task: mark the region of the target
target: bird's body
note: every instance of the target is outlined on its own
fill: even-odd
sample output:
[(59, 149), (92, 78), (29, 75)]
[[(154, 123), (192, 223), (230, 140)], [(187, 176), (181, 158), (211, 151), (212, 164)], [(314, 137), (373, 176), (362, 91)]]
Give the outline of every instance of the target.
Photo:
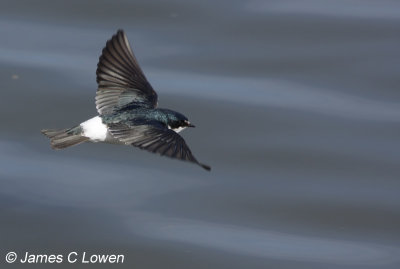
[(173, 128), (167, 124), (167, 118), (166, 114), (158, 109), (139, 109), (137, 110), (132, 110), (106, 116), (96, 116), (88, 120), (83, 122), (79, 125), (82, 130), (82, 134), (86, 137), (89, 138), (90, 142), (101, 142), (113, 144), (124, 144), (119, 140), (113, 137), (111, 133), (109, 132), (107, 124), (114, 123), (122, 123), (134, 126), (136, 122), (137, 123), (150, 123), (155, 120), (161, 123), (165, 123), (168, 128), (178, 133), (187, 127), (181, 127)]
[(210, 166), (199, 163), (194, 157), (183, 139), (178, 133), (187, 127), (194, 127), (184, 115), (175, 111), (168, 109), (157, 108), (157, 94), (148, 82), (138, 64), (124, 32), (120, 30), (107, 43), (99, 60), (98, 67), (96, 72), (97, 76), (98, 88), (96, 95), (96, 105), (99, 115), (88, 120), (75, 127), (61, 130), (42, 130), (42, 133), (51, 138), (51, 144), (54, 149), (61, 149), (89, 141), (117, 144), (130, 145), (169, 157), (196, 163), (210, 171)]

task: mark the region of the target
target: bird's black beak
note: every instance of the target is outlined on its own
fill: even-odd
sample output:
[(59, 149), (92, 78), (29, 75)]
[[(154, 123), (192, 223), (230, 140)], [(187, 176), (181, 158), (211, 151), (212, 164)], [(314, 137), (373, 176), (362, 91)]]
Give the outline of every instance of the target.
[(185, 126), (190, 127), (194, 127), (196, 126), (192, 124), (188, 121), (186, 121), (184, 122), (188, 125)]

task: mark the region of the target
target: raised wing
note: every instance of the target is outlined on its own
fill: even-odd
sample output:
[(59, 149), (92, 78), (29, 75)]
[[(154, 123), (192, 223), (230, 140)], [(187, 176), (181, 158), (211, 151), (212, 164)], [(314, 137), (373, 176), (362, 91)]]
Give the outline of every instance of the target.
[(97, 77), (98, 89), (96, 95), (96, 107), (100, 115), (110, 114), (115, 111), (129, 106), (133, 107), (137, 106), (153, 108), (157, 107), (157, 94), (147, 80), (142, 71), (131, 49), (127, 38), (123, 30), (119, 30), (111, 39), (107, 41), (106, 46), (103, 50), (99, 60), (96, 73)]
[(209, 166), (198, 162), (191, 152), (183, 138), (175, 132), (164, 127), (160, 124), (155, 123), (151, 125), (139, 125), (131, 127), (125, 124), (118, 123), (116, 124), (108, 124), (109, 130), (114, 137), (126, 144), (130, 144), (141, 149), (142, 149), (168, 157), (190, 162), (195, 163), (207, 170), (211, 169)]

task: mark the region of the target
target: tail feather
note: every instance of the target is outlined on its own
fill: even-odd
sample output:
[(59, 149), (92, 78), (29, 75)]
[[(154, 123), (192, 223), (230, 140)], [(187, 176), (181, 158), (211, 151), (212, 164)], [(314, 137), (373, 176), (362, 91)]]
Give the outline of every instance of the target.
[(50, 138), (51, 147), (54, 149), (62, 149), (75, 145), (77, 145), (84, 142), (89, 140), (89, 138), (85, 137), (80, 134), (72, 133), (70, 133), (71, 129), (53, 130), (47, 129), (43, 129), (45, 130), (41, 130), (42, 133), (49, 138)]

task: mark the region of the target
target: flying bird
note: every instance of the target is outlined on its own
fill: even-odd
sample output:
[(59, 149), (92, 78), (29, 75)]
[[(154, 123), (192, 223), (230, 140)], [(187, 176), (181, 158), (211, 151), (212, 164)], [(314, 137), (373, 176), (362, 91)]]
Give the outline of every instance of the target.
[(98, 88), (96, 94), (95, 101), (98, 115), (72, 128), (57, 130), (44, 129), (40, 131), (49, 138), (52, 149), (62, 149), (85, 142), (100, 142), (117, 144), (130, 145), (155, 153), (173, 158), (197, 164), (207, 170), (211, 170), (210, 166), (200, 163), (194, 156), (184, 140), (178, 133), (187, 127), (195, 127), (184, 114), (168, 109), (158, 108), (158, 96), (146, 78), (133, 53), (127, 38), (123, 30), (118, 30), (106, 44), (99, 59), (96, 72)]

